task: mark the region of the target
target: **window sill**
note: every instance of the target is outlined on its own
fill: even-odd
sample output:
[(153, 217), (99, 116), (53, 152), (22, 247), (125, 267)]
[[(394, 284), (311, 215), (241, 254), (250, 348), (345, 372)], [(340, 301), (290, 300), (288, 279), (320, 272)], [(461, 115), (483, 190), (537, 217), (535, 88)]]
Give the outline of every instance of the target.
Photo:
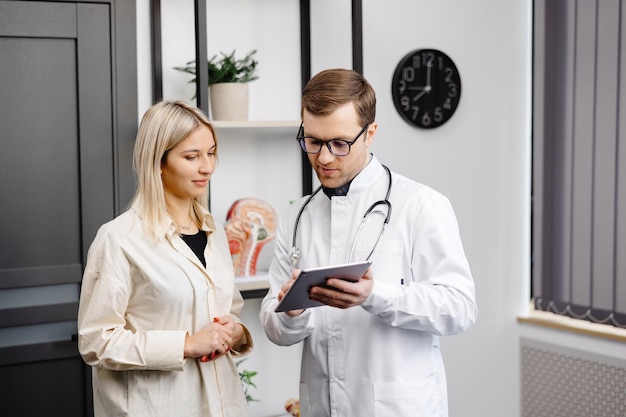
[(518, 322), (525, 323), (558, 329), (591, 336), (626, 342), (626, 329), (622, 329), (608, 325), (598, 324), (563, 316), (548, 312), (537, 310), (531, 306), (528, 316), (518, 317)]

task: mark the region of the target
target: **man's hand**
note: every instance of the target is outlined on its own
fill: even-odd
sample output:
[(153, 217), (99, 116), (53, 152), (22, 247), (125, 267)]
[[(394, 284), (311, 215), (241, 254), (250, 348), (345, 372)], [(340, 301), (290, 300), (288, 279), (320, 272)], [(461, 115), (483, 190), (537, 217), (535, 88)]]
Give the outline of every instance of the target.
[[(291, 287), (294, 283), (296, 279), (302, 270), (296, 269), (292, 271), (291, 279), (282, 286), (276, 299), (280, 302), (284, 297), (286, 293)], [(300, 309), (294, 310), (284, 312), (288, 315), (292, 317), (296, 317), (303, 313), (305, 309)]]
[(339, 278), (329, 278), (326, 282), (326, 287), (316, 286), (311, 288), (309, 295), (312, 300), (318, 301), (326, 305), (344, 309), (362, 304), (370, 296), (373, 286), (373, 274), (370, 267), (366, 272), (358, 281), (354, 282), (347, 281)]

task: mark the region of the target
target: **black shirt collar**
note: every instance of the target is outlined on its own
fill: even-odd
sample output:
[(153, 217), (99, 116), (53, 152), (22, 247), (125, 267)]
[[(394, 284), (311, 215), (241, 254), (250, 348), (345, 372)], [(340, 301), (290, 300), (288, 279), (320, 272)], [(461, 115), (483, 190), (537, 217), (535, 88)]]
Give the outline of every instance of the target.
[(336, 188), (332, 188), (322, 187), (323, 192), (330, 198), (334, 196), (346, 196), (350, 187), (352, 180), (342, 186)]

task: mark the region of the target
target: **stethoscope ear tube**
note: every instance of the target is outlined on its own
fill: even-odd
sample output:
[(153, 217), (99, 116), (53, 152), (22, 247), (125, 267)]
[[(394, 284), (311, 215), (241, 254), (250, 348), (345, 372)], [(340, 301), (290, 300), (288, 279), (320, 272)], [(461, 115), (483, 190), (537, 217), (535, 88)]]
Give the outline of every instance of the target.
[(377, 201), (371, 205), (365, 213), (356, 234), (349, 254), (348, 261), (351, 262), (356, 244), (360, 235), (361, 231), (365, 224), (367, 220), (367, 218), (373, 211), (377, 206), (382, 205), (387, 206), (387, 213), (385, 217), (381, 231), (366, 259), (368, 261), (374, 252), (383, 234), (390, 219), (391, 215), (391, 203), (386, 199)]
[(290, 260), (292, 268), (296, 268), (298, 265), (301, 253), (299, 248), (296, 247), (296, 243), (297, 233), (299, 226), (301, 216), (304, 210), (308, 205), (312, 199), (322, 188), (321, 184), (313, 193), (309, 196), (301, 207), (297, 215), (295, 222), (294, 229), (292, 237), (292, 248), (290, 256)]

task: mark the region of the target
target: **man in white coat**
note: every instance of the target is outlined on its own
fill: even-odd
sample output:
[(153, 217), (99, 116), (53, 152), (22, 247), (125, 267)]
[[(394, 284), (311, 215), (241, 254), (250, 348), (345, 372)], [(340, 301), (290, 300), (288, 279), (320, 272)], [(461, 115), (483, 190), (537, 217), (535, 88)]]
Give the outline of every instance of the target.
[[(303, 91), (302, 123), (297, 139), (321, 182), (322, 191), (293, 205), (279, 220), (274, 257), (270, 267), (270, 288), (262, 303), (260, 318), (269, 339), (280, 346), (304, 342), (301, 368), (300, 407), (302, 417), (443, 417), (447, 416), (446, 378), (439, 346), (439, 336), (462, 333), (475, 322), (477, 314), (474, 283), (460, 238), (456, 218), (448, 199), (432, 189), (388, 170), (369, 151), (377, 130), (375, 93), (369, 83), (358, 73), (343, 69), (329, 69), (321, 72), (311, 79)], [(309, 297), (325, 306), (276, 313), (275, 308), (302, 269), (358, 261), (368, 259), (373, 262), (370, 268), (356, 283), (330, 277), (324, 285), (309, 289)]]

